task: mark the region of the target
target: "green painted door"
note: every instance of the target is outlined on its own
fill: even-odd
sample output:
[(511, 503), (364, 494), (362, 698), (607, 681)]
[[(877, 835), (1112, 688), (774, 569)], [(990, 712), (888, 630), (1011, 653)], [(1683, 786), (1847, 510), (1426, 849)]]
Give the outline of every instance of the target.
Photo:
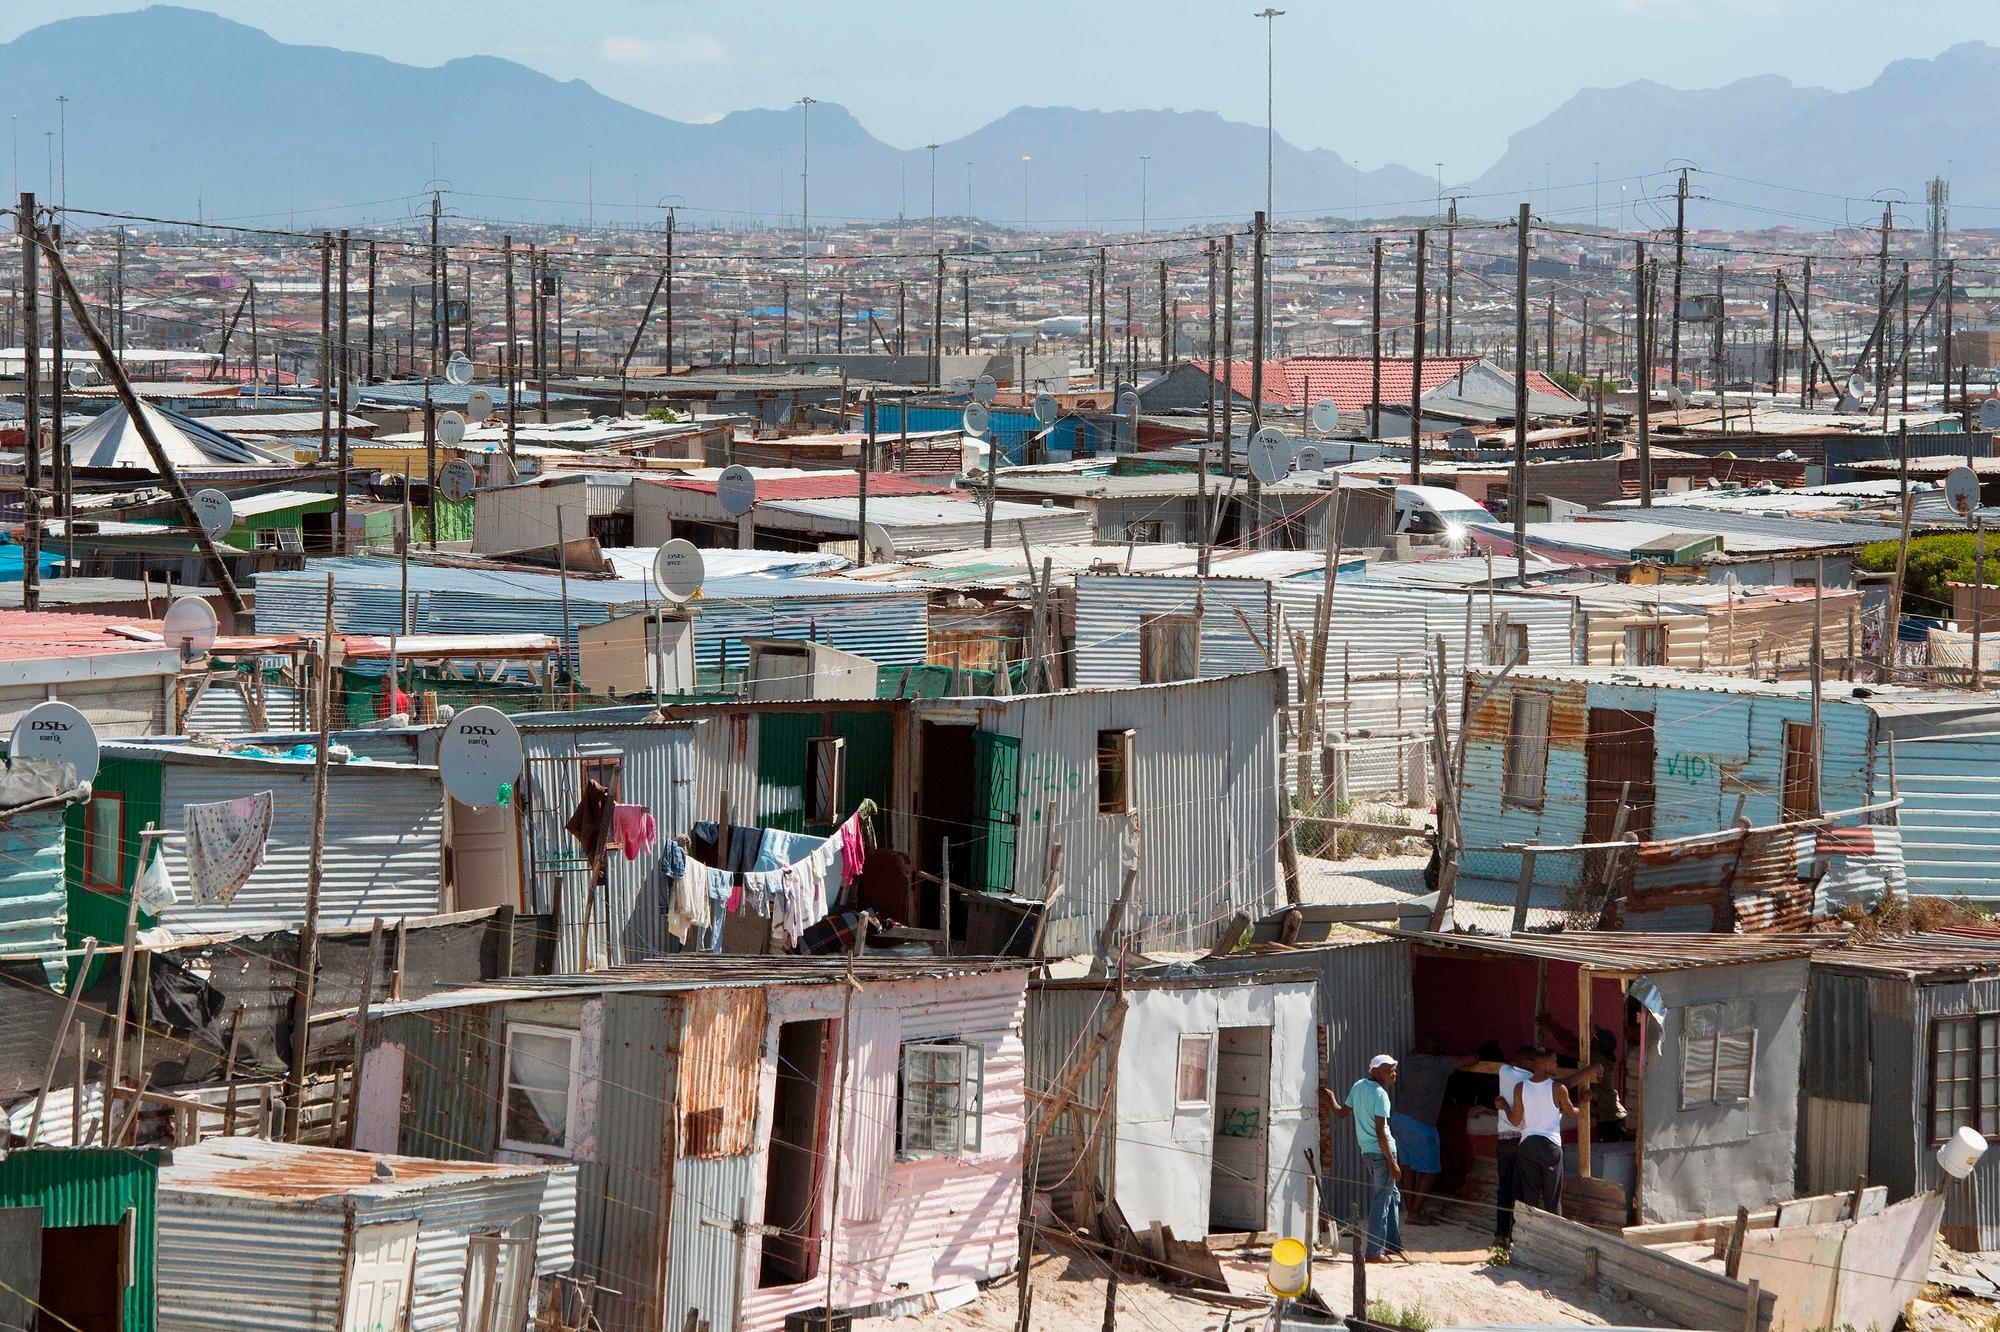
[(973, 815), (978, 837), (970, 857), (970, 886), (986, 891), (1009, 892), (1014, 888), (1014, 867), (1016, 851), (1020, 738), (982, 730), (974, 733)]

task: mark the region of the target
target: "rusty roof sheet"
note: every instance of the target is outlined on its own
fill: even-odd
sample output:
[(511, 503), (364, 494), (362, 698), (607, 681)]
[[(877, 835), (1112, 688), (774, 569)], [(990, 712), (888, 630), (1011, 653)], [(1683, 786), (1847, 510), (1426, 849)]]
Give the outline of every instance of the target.
[(1571, 963), (1607, 971), (1645, 973), (1807, 958), (1815, 952), (1813, 936), (1764, 934), (1754, 935), (1589, 931), (1505, 936), (1394, 930), (1361, 925), (1414, 943), (1455, 951)]
[[(547, 1174), (547, 1167), (433, 1160), (237, 1137), (216, 1139), (174, 1150), (171, 1164), (161, 1167), (157, 1184), (161, 1191), (305, 1202), (347, 1197), (390, 1198), (454, 1185)], [(377, 1168), (385, 1162), (394, 1176), (378, 1179)]]
[(1952, 930), (1862, 941), (1849, 936), (1819, 936), (1828, 942), (1815, 953), (1814, 962), (1824, 965), (1912, 979), (1973, 977), (1985, 975), (2000, 976), (2000, 938), (1963, 934)]

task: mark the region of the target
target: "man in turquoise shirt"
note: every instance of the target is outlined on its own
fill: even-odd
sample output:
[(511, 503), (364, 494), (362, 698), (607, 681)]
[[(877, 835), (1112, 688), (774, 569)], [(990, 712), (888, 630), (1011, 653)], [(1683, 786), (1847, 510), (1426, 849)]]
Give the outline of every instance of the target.
[(1348, 1105), (1369, 1186), (1368, 1229), (1365, 1254), (1367, 1261), (1378, 1261), (1388, 1254), (1401, 1255), (1399, 1165), (1390, 1121), (1393, 1111), (1391, 1092), (1398, 1075), (1397, 1061), (1390, 1055), (1380, 1053), (1371, 1059), (1367, 1076), (1357, 1081), (1349, 1092)]

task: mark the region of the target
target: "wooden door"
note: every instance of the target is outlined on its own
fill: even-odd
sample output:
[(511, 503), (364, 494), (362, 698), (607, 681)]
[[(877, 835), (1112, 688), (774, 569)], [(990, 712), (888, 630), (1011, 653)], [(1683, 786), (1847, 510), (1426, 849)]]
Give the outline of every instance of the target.
[(418, 1232), (417, 1221), (362, 1226), (354, 1232), (352, 1262), (349, 1274), (342, 1327), (349, 1332), (402, 1332), (407, 1327)]
[[(1624, 831), (1646, 841), (1652, 834), (1655, 797), (1654, 781), (1656, 750), (1653, 713), (1609, 708), (1590, 708), (1586, 746), (1586, 819), (1584, 841), (1590, 843), (1612, 840), (1622, 793), (1627, 809)], [(1611, 862), (1610, 853), (1594, 852), (1586, 860), (1586, 875), (1589, 883), (1600, 884)]]

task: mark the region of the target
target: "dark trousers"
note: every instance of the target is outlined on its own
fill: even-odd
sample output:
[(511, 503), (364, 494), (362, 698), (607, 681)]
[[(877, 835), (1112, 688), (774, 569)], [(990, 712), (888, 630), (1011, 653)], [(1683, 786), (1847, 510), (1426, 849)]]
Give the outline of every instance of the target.
[(1516, 1194), (1518, 1200), (1552, 1214), (1559, 1214), (1560, 1208), (1563, 1167), (1563, 1155), (1561, 1145), (1539, 1136), (1527, 1136), (1522, 1139), (1517, 1155), (1516, 1168), (1517, 1177)]
[(1496, 1219), (1495, 1235), (1496, 1241), (1505, 1242), (1511, 1237), (1514, 1209), (1518, 1193), (1517, 1157), (1520, 1140), (1518, 1136), (1501, 1136), (1496, 1139), (1496, 1164), (1498, 1184), (1498, 1207)]

